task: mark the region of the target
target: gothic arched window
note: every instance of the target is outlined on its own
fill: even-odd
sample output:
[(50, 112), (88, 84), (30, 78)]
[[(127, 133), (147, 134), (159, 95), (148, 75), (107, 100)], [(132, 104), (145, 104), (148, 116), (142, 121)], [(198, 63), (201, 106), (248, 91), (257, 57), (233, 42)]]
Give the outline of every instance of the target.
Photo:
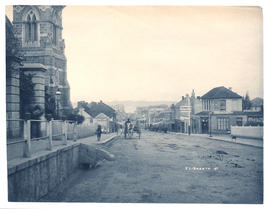
[(31, 18), (29, 14), (27, 17), (26, 27), (25, 29), (26, 35), (25, 34), (26, 39), (25, 37), (26, 41), (30, 41), (31, 27)]
[(37, 41), (37, 26), (36, 17), (37, 16), (33, 15), (32, 22), (32, 34), (33, 32), (32, 37), (33, 39), (31, 40)]
[(31, 11), (27, 16), (26, 20), (25, 31), (25, 38), (26, 42), (31, 42), (36, 41), (38, 40), (38, 36), (37, 21), (36, 15)]

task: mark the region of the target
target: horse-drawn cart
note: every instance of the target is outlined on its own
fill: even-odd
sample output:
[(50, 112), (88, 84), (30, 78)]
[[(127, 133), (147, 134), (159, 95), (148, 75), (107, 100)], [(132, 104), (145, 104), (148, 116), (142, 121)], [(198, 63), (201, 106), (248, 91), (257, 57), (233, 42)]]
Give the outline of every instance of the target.
[(125, 139), (129, 139), (133, 138), (133, 135), (134, 133), (138, 134), (138, 135), (139, 140), (141, 136), (141, 130), (139, 125), (137, 122), (135, 126), (129, 122), (130, 123), (126, 123), (125, 126), (124, 133)]

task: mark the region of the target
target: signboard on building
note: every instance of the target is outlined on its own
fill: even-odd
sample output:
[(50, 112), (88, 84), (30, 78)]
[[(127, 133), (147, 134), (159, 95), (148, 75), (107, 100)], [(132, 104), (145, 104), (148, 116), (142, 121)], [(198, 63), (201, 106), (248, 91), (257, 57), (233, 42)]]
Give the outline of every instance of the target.
[(190, 120), (191, 106), (180, 106), (180, 120)]

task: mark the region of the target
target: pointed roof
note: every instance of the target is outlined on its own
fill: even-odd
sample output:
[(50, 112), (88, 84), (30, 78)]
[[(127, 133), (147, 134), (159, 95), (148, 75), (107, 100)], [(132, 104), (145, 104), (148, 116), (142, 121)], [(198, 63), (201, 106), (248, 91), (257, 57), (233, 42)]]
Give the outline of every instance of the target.
[(100, 103), (92, 102), (84, 107), (86, 112), (93, 117), (95, 117), (101, 113), (103, 113), (110, 118), (114, 117), (116, 113), (115, 110), (108, 105), (102, 102), (102, 101), (98, 102)]
[(92, 116), (86, 112), (82, 107), (79, 111), (79, 114), (83, 116), (84, 116), (85, 119), (92, 118)]
[(185, 104), (185, 100), (183, 99), (181, 100), (175, 104), (175, 107), (179, 108), (180, 106), (184, 106)]
[(175, 107), (178, 108), (181, 106), (186, 106), (190, 105), (190, 99), (191, 99), (187, 93), (185, 97), (183, 96), (181, 100), (175, 104)]
[(263, 99), (258, 97), (254, 98), (256, 99), (251, 100), (251, 106), (255, 107), (256, 106), (262, 106), (263, 104)]
[(225, 99), (238, 98), (242, 98), (241, 96), (234, 92), (228, 89), (223, 86), (219, 87), (214, 88), (205, 94), (200, 98), (205, 99)]
[(103, 113), (98, 114), (95, 118), (98, 119), (108, 119), (109, 117)]

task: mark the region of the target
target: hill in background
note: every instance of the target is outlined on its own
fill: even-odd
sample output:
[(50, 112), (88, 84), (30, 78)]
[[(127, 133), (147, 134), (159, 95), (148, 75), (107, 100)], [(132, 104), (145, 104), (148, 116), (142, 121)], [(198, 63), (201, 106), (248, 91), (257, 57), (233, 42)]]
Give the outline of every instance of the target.
[(164, 104), (169, 106), (174, 103), (176, 102), (174, 101), (132, 101), (128, 100), (126, 101), (117, 101), (105, 102), (106, 104), (111, 105), (116, 105), (121, 104), (119, 105), (124, 105), (125, 109), (125, 112), (130, 113), (135, 112), (136, 108), (138, 107), (147, 106), (151, 106)]

